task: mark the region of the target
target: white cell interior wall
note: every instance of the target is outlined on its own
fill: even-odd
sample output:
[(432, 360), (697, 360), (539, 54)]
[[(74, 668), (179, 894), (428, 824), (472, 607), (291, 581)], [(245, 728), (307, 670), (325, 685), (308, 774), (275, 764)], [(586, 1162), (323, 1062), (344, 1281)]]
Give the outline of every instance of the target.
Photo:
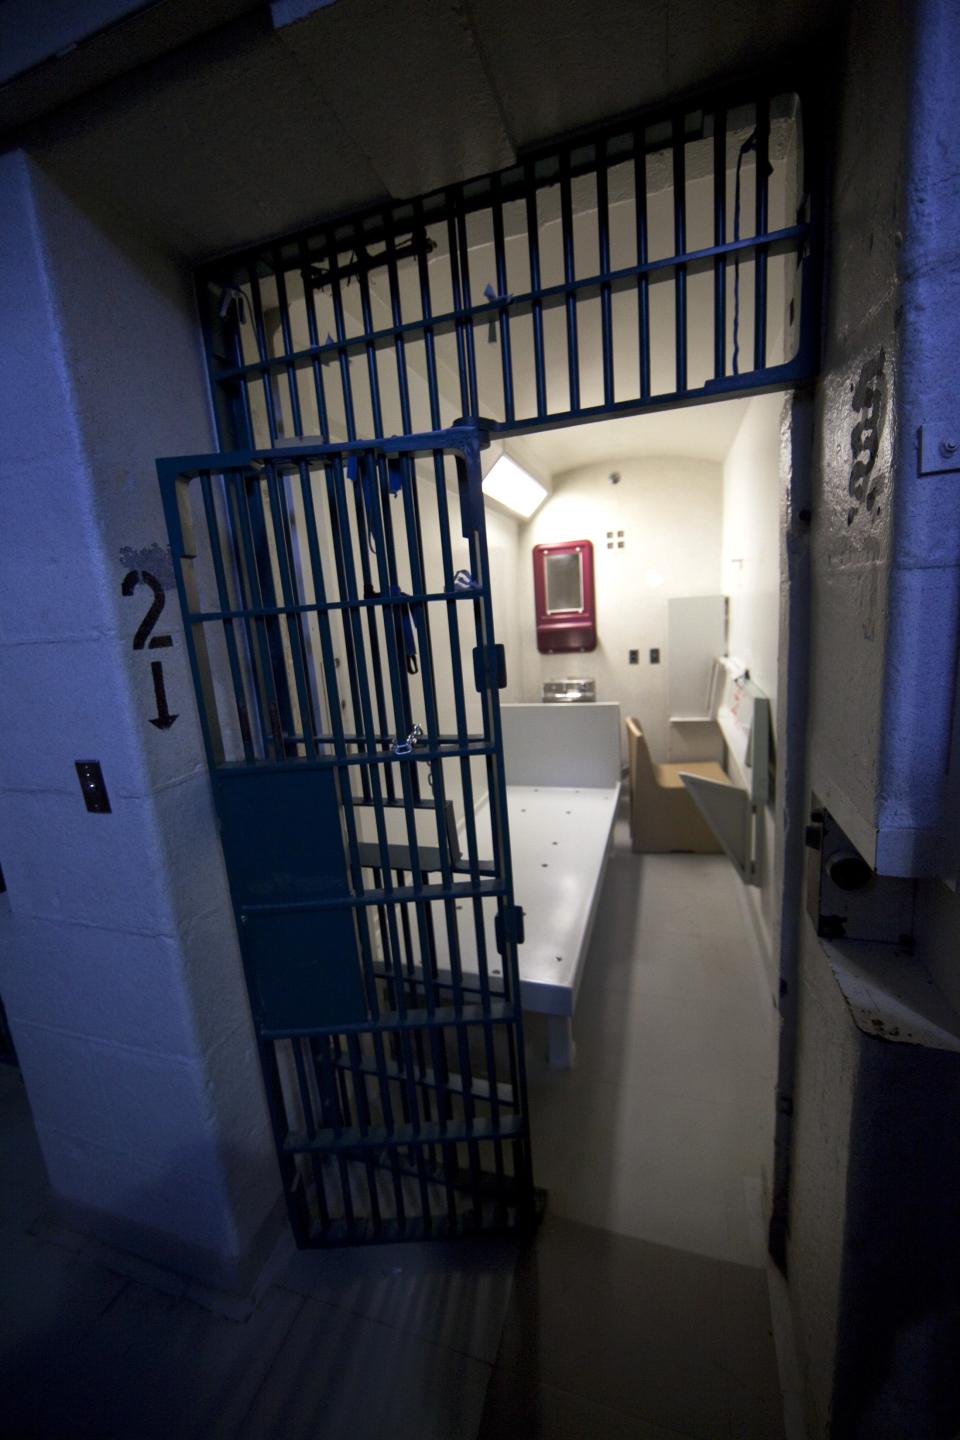
[(780, 497), (780, 417), (783, 401), (782, 395), (753, 396), (723, 465), (723, 588), (729, 599), (728, 641), (730, 653), (746, 663), (754, 681), (770, 699), (773, 712), (777, 702)]
[[(758, 688), (770, 698), (774, 747), (776, 742), (779, 636), (781, 487), (780, 472), (780, 421), (783, 399), (782, 395), (753, 396), (723, 465), (723, 586), (729, 598), (728, 652), (744, 663)], [(775, 969), (771, 952), (776, 902), (774, 859), (776, 797), (765, 808), (759, 846), (760, 888), (749, 895), (762, 927), (771, 993), (775, 990)]]
[[(593, 677), (597, 682), (597, 700), (619, 700), (624, 714), (641, 718), (655, 760), (668, 759), (667, 600), (671, 595), (718, 594), (721, 579), (722, 469), (717, 463), (671, 457), (648, 457), (595, 463), (556, 477), (554, 492), (521, 531), (519, 596), (523, 659), (523, 694), (526, 701), (540, 700), (543, 681), (568, 675)], [(537, 650), (534, 618), (532, 546), (576, 539), (591, 539), (594, 547), (598, 642), (592, 654), (542, 655)], [(623, 530), (624, 548), (607, 549), (607, 531)], [(651, 647), (661, 650), (661, 663), (653, 666), (648, 658)], [(629, 665), (628, 650), (639, 649), (639, 665)], [(613, 469), (620, 474), (619, 484), (609, 483)]]

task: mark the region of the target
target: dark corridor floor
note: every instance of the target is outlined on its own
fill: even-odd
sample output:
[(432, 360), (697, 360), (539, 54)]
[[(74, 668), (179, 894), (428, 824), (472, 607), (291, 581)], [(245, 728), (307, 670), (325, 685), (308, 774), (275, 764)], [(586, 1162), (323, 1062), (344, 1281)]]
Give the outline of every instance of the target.
[[(21, 1440), (277, 1437), (325, 1440), (598, 1440), (780, 1440), (784, 1431), (762, 1255), (751, 1216), (765, 1117), (761, 1051), (744, 1047), (742, 1027), (761, 999), (729, 901), (724, 863), (675, 856), (641, 861), (626, 851), (621, 833), (608, 876), (578, 1022), (579, 1066), (565, 1077), (531, 1062), (531, 1098), (538, 1168), (553, 1201), (535, 1242), (524, 1249), (503, 1241), (405, 1246), (287, 1256), (247, 1320), (231, 1319), (192, 1302), (174, 1280), (39, 1220), (48, 1205), (44, 1176), (19, 1075), (0, 1066), (0, 1435)], [(707, 1044), (696, 996), (715, 1017), (719, 1003), (729, 1046)], [(701, 1100), (686, 1082), (689, 1045), (696, 1047), (710, 1098)], [(656, 1037), (673, 1013), (685, 1016), (683, 1032)], [(693, 878), (709, 914), (690, 904)]]

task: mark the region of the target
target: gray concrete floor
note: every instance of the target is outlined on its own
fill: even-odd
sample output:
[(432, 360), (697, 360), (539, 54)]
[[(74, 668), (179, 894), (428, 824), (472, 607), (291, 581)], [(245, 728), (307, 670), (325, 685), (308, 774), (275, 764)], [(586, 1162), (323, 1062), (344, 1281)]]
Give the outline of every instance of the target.
[(595, 1440), (781, 1440), (783, 1423), (764, 1269), (760, 1216), (760, 1170), (772, 1122), (772, 1054), (756, 958), (745, 931), (734, 872), (720, 857), (634, 857), (619, 824), (576, 1018), (578, 1064), (572, 1073), (551, 1072), (541, 1060), (546, 1034), (534, 1018), (527, 1031), (537, 1181), (550, 1189), (549, 1214), (532, 1244), (498, 1240), (289, 1255), (245, 1321), (212, 1312), (187, 1299), (176, 1282), (37, 1219), (49, 1205), (43, 1169), (18, 1073), (0, 1066), (0, 1436), (82, 1438), (317, 1436), (317, 1440), (500, 1440)]

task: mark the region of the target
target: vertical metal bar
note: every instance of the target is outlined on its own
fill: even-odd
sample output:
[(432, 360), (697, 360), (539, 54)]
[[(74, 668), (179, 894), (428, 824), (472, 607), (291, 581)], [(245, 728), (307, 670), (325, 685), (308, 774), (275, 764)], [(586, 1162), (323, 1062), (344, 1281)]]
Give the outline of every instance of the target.
[(531, 305), (537, 414), (538, 418), (543, 418), (547, 411), (543, 316), (542, 300), (538, 298), (541, 287), (541, 275), (539, 241), (539, 223), (535, 169), (531, 162), (525, 168), (525, 195), (530, 277), (530, 291), (534, 298)]
[(244, 364), (240, 327), (240, 294), (232, 269), (198, 271), (195, 290), (201, 321), (206, 362), (210, 378), (220, 449), (225, 451), (252, 448), (256, 444), (250, 427), (245, 380), (240, 377), (225, 381), (217, 376), (221, 364), (226, 363), (230, 368), (241, 369)]
[[(254, 330), (259, 360), (263, 366), (270, 358), (267, 344), (259, 279), (256, 273), (257, 266), (255, 261), (248, 268), (248, 277), (251, 290), (251, 297), (254, 320)], [(269, 370), (265, 368), (262, 372), (262, 380), (271, 444), (276, 444), (281, 432), (278, 427), (273, 393), (272, 378)]]
[(755, 256), (754, 369), (766, 368), (767, 273), (768, 251), (762, 240), (768, 228), (769, 146), (769, 99), (765, 96), (758, 100), (756, 110), (756, 236), (758, 241)]
[(297, 1166), (295, 1157), (286, 1150), (283, 1143), (290, 1129), (281, 1079), (277, 1062), (275, 1042), (264, 1041), (257, 1038), (268, 1108), (277, 1145), (278, 1159), (288, 1214), (295, 1238), (305, 1241), (309, 1239), (306, 1205), (302, 1191), (297, 1184)]
[[(646, 153), (645, 130), (641, 128), (634, 132), (634, 170), (637, 265), (645, 265), (649, 257), (647, 202)], [(640, 397), (644, 401), (650, 397), (651, 381), (649, 289), (649, 274), (644, 271), (638, 277), (637, 288)]]
[[(575, 280), (575, 253), (572, 206), (571, 162), (569, 149), (563, 149), (561, 156), (561, 207), (564, 284), (569, 287)], [(565, 300), (569, 396), (569, 410), (574, 413), (580, 410), (579, 357), (578, 348), (576, 291), (568, 288)]]
[[(458, 612), (458, 602), (452, 599), (446, 602), (458, 745), (461, 752), (469, 742)], [(471, 878), (475, 885), (479, 880), (479, 856), (473, 783), (469, 757), (461, 753), (460, 763), (468, 862)], [(442, 471), (437, 478), (437, 497), (442, 560), (445, 592), (455, 595), (451, 540), (451, 524), (444, 477)], [(472, 902), (478, 961), (478, 976), (483, 1008), (489, 1012), (490, 998), (486, 973), (487, 937), (482, 900), (476, 895)], [(484, 1026), (484, 1045), (494, 1130), (499, 1124), (496, 1056), (489, 1028)], [(476, 495), (468, 513), (483, 515), (482, 503)], [(502, 1167), (502, 1152), (498, 1144), (494, 1151), (499, 1174)], [(462, 472), (462, 460), (457, 459), (458, 477)], [(467, 537), (473, 554), (472, 534)], [(482, 585), (485, 581), (473, 571)], [(460, 496), (464, 497), (462, 479)]]
[[(279, 249), (274, 247), (272, 257), (278, 301), (284, 357), (290, 356), (293, 350), (288, 301), (284, 271)], [(295, 365), (289, 360), (285, 367), (287, 377), (291, 409), (291, 416), (294, 434), (299, 437), (303, 434), (302, 420)]]
[[(244, 528), (239, 504), (240, 486), (232, 483), (229, 475), (224, 471), (222, 481), (237, 592), (242, 608), (249, 610), (257, 604), (254, 583), (249, 576), (245, 547), (243, 543)], [(259, 757), (267, 757), (273, 733), (271, 718), (265, 706), (263, 689), (258, 680), (258, 621), (246, 614), (241, 623), (254, 712), (259, 730)]]
[(459, 260), (461, 303), (465, 316), (464, 335), (467, 360), (467, 383), (468, 405), (465, 415), (476, 417), (479, 412), (477, 372), (474, 329), (471, 315), (472, 307), (469, 268), (469, 252), (467, 240), (465, 213), (460, 192), (454, 189), (451, 193), (454, 198), (457, 243)]
[[(319, 605), (318, 618), (323, 667), (336, 757), (342, 761), (348, 757), (342, 723), (329, 612), (324, 608), (326, 592), (308, 463), (300, 462), (299, 470), (307, 536), (307, 543), (315, 596)], [(355, 893), (362, 893), (363, 881), (359, 857), (358, 836), (352, 798), (350, 771), (344, 766), (338, 772), (340, 799), (347, 836), (351, 882)], [(358, 925), (365, 969), (372, 970), (373, 964), (366, 918), (360, 914)], [(388, 863), (388, 844), (382, 809), (378, 806), (375, 812), (378, 842), (382, 859)], [(382, 1036), (374, 1029), (374, 1042), (378, 1071), (385, 1076), (385, 1065)], [(384, 1122), (392, 1135), (394, 1126), (388, 1083), (384, 1085)], [(390, 1153), (395, 1175), (395, 1191), (398, 1195), (398, 1215), (403, 1218), (402, 1189), (396, 1167), (396, 1151), (392, 1148)], [(399, 953), (393, 906), (384, 906), (392, 924), (391, 955)], [(411, 1085), (408, 1096), (413, 1101), (412, 1122), (416, 1126), (416, 1095)], [(405, 1013), (401, 986), (397, 1002), (401, 1016)], [(383, 884), (389, 889), (389, 872)]]
[[(364, 892), (349, 774), (340, 770), (341, 803), (347, 831), (351, 879), (355, 894)], [(358, 913), (356, 917), (368, 1007), (375, 1025), (379, 1013), (376, 978), (367, 913)], [(346, 758), (346, 750), (336, 689), (327, 615), (323, 613), (322, 640), (333, 692), (329, 697), (329, 706), (334, 719), (334, 738), (339, 758)], [(369, 1103), (364, 1078), (357, 1075), (357, 1041), (351, 1038), (348, 1043), (358, 1118), (362, 1133), (370, 1126)], [(385, 1123), (393, 1126), (381, 1036), (373, 1029), (373, 1046), (380, 1084)], [(377, 1178), (370, 1151), (365, 1149), (363, 1157), (374, 1227), (379, 1229), (381, 1221)], [(341, 549), (348, 584), (342, 584), (341, 599), (355, 598), (355, 588), (349, 585), (352, 557), (345, 509), (337, 505), (342, 534), (347, 531), (346, 542)], [(316, 529), (311, 529), (313, 512), (310, 504), (307, 524), (309, 548), (319, 595), (324, 594)], [(403, 1215), (401, 1185), (395, 1150), (391, 1148), (390, 1157), (399, 1216)], [(376, 815), (378, 835), (382, 860), (388, 861), (387, 835), (379, 807)], [(355, 645), (364, 668), (359, 615), (354, 609), (350, 616)], [(362, 702), (365, 693), (362, 683), (360, 687), (362, 717), (372, 744), (372, 716)], [(379, 782), (375, 777), (374, 794), (379, 799)], [(338, 460), (332, 468), (339, 474), (340, 468)], [(306, 473), (301, 466), (301, 485)], [(384, 883), (389, 890), (389, 874)]]
[[(337, 1090), (335, 1067), (331, 1058), (332, 1042), (328, 1036), (320, 1037), (313, 1051), (314, 1067), (321, 1099), (321, 1104), (326, 1128), (332, 1129), (336, 1139), (342, 1139), (345, 1118), (349, 1122)], [(348, 1158), (341, 1149), (335, 1153), (339, 1172), (345, 1224), (348, 1234), (352, 1237), (355, 1231), (355, 1219)]]
[[(513, 887), (499, 695), (491, 685), (482, 692), (485, 734), (492, 743), (494, 753), (486, 756), (495, 863), (505, 888), (505, 897), (499, 902), (503, 940), (502, 959), (505, 999), (515, 1007), (520, 1004), (519, 968), (512, 921)], [(478, 455), (458, 462), (462, 495), (469, 495), (470, 511), (479, 517), (480, 525), (469, 537), (472, 571), (480, 582), (480, 590), (474, 605), (479, 644), (492, 645), (494, 641), (493, 608), (489, 577), (489, 560), (480, 491), (481, 481), (479, 459)], [(523, 1136), (514, 1148), (516, 1173), (522, 1194), (532, 1198), (532, 1174), (529, 1141), (529, 1117), (523, 1109)], [(520, 1010), (509, 1033), (520, 1035), (520, 1043), (510, 1046), (511, 1084), (514, 1097), (526, 1096), (525, 1056), (523, 1050)], [(500, 1128), (495, 1062), (491, 1069), (491, 1104), (494, 1129)], [(493, 1055), (490, 1020), (485, 1020), (484, 1025), (489, 1051)], [(483, 993), (483, 1008), (489, 1013), (489, 992)], [(481, 987), (483, 991), (485, 952), (481, 961)]]
[(607, 159), (604, 146), (601, 142), (597, 148), (597, 201), (599, 266), (601, 278), (600, 299), (604, 406), (611, 406), (614, 402), (614, 360), (612, 298), (611, 285), (608, 278), (610, 271), (610, 230)]
[(314, 713), (308, 678), (308, 665), (302, 617), (295, 609), (297, 599), (291, 571), (289, 526), (287, 513), (275, 467), (271, 462), (265, 466), (266, 479), (283, 601), (287, 610), (286, 619), (288, 639), (306, 758), (315, 758), (318, 752), (317, 736), (319, 729)]
[[(304, 1039), (295, 1038), (290, 1041), (294, 1060), (307, 1140), (314, 1140), (317, 1132), (312, 1099), (310, 1094), (309, 1081), (303, 1056), (303, 1047), (307, 1043)], [(327, 1202), (321, 1157), (314, 1151), (310, 1151), (309, 1160), (313, 1174), (322, 1231), (329, 1229), (330, 1220), (329, 1209)]]
[[(392, 513), (393, 494), (389, 490), (386, 461), (380, 459), (374, 468), (374, 489), (375, 495), (373, 521), (376, 531), (377, 570), (380, 577), (382, 594), (389, 595), (395, 600), (401, 589), (393, 538)], [(403, 633), (403, 612), (390, 602), (382, 612), (388, 661), (396, 652), (398, 687), (391, 690), (395, 713), (396, 739), (403, 740), (422, 717), (414, 716), (411, 678), (407, 667), (406, 644)], [(421, 799), (418, 766), (403, 765), (398, 770), (401, 779), (409, 778), (412, 804)], [(383, 591), (384, 564), (390, 577), (389, 590)], [(412, 460), (404, 469), (404, 484), (412, 468)], [(387, 544), (387, 555), (383, 557), (384, 536)]]
[[(686, 253), (685, 134), (685, 116), (680, 113), (673, 116), (673, 181), (674, 203), (674, 247), (676, 257)], [(681, 394), (686, 390), (687, 380), (686, 269), (686, 265), (678, 262), (674, 271), (676, 342), (676, 390)]]
[[(282, 738), (293, 732), (293, 712), (288, 669), (283, 647), (280, 617), (272, 614), (264, 617), (264, 627), (268, 642), (272, 668), (272, 682), (276, 698), (279, 733), (278, 744), (281, 755), (296, 755), (296, 746)], [(254, 541), (258, 583), (262, 605), (275, 608), (277, 599), (274, 584), (272, 560), (261, 486), (258, 478), (250, 483), (246, 491), (252, 536)]]
[(473, 354), (472, 348), (468, 350), (467, 337), (471, 322), (463, 316), (464, 304), (460, 273), (459, 244), (456, 211), (448, 191), (447, 235), (453, 309), (455, 316), (455, 330), (460, 388), (460, 407), (462, 417), (476, 412), (471, 403), (470, 358)]
[[(350, 603), (358, 599), (355, 568), (343, 478), (343, 468), (339, 457), (334, 457), (325, 467), (325, 477), (331, 516), (336, 528), (336, 559), (341, 598), (349, 606), (344, 612), (344, 632), (351, 635), (351, 647), (355, 657), (354, 674), (349, 682), (356, 693), (354, 714), (362, 731), (358, 746), (370, 756), (379, 758), (380, 750), (372, 709), (361, 616), (358, 607)], [(382, 857), (389, 872), (386, 832), (384, 826), (379, 764), (361, 767), (369, 773), (369, 782)], [(378, 1004), (374, 986), (371, 1000), (373, 1012), (377, 1014)], [(385, 880), (385, 889), (390, 890), (389, 873)], [(353, 805), (349, 802), (348, 808), (352, 816)]]
[[(359, 474), (353, 484), (354, 508), (364, 593), (364, 598), (373, 598), (376, 594), (370, 565), (369, 530), (361, 497), (365, 491), (372, 494), (375, 488), (375, 458), (371, 452), (357, 457)], [(377, 717), (380, 733), (385, 739), (389, 734), (390, 726), (383, 683), (383, 670), (377, 626), (377, 615), (373, 607), (366, 607), (365, 614), (371, 659)], [(385, 768), (384, 780), (388, 798), (395, 799), (395, 786), (392, 766)]]
[[(432, 644), (426, 602), (419, 607), (419, 625), (422, 687), (426, 714), (427, 733), (433, 738), (441, 734)], [(412, 481), (403, 490), (404, 517), (413, 588), (416, 593), (425, 594), (427, 589), (416, 483)], [(446, 841), (446, 816), (443, 768), (441, 760), (432, 760), (430, 769), (441, 864), (442, 887), (449, 892), (453, 882), (448, 845)], [(463, 1008), (462, 964), (455, 904), (452, 894), (448, 894), (443, 904), (455, 1015), (461, 1016)], [(473, 1082), (468, 1040), (462, 1022), (454, 1025), (462, 1084), (463, 1105), (467, 1128), (472, 1130), (476, 1117), (472, 1090)], [(480, 1181), (480, 1158), (476, 1141), (471, 1141), (468, 1146), (474, 1188), (475, 1206), (479, 1209)]]
[(205, 750), (212, 770), (224, 762), (224, 750), (206, 644), (203, 623), (186, 621), (186, 616), (201, 609), (196, 580), (195, 541), (189, 489), (191, 481), (178, 474), (170, 463), (158, 462), (163, 505), (181, 610), (185, 618), (185, 640), (194, 684), (196, 689), (200, 722)]
[(256, 448), (257, 444), (255, 433), (249, 394), (250, 381), (244, 379), (238, 382), (240, 403), (246, 434), (249, 438), (249, 448)]
[(432, 316), (429, 271), (427, 260), (427, 236), (423, 213), (422, 201), (418, 200), (416, 204), (416, 226), (414, 232), (414, 239), (417, 250), (418, 273), (422, 311), (424, 322), (424, 343), (430, 407), (430, 422), (433, 429), (441, 425), (440, 400), (437, 379), (434, 330), (429, 322)]
[[(381, 592), (389, 594), (398, 584), (396, 556), (389, 506), (389, 490), (385, 477), (381, 475), (380, 506), (374, 518)], [(436, 1008), (435, 975), (436, 967), (435, 945), (430, 926), (429, 902), (417, 900), (414, 904), (420, 950), (421, 970), (427, 1014), (432, 1017)], [(400, 762), (400, 778), (406, 827), (406, 836), (411, 858), (412, 884), (418, 888), (423, 878), (416, 825), (416, 813), (413, 807), (414, 791), (410, 769), (417, 763), (415, 753)], [(406, 699), (401, 686), (403, 660), (395, 626), (387, 623), (385, 630), (390, 681), (393, 689), (395, 707)], [(446, 1073), (445, 1061), (435, 1028), (429, 1034), (434, 1076), (442, 1086)], [(438, 1092), (438, 1123), (441, 1134), (446, 1129), (448, 1114), (442, 1087)], [(410, 473), (403, 478), (405, 486), (413, 483)], [(449, 1188), (450, 1176), (445, 1173), (445, 1183)]]
[(328, 250), (328, 270), (334, 314), (336, 338), (339, 345), (338, 353), (347, 437), (351, 441), (357, 439), (350, 373), (350, 362), (345, 343), (346, 337), (343, 302), (339, 274), (339, 257), (335, 234), (332, 228), (326, 231)]
[[(726, 110), (719, 106), (714, 115), (714, 245), (719, 246), (726, 244), (726, 191), (727, 181), (726, 158)], [(714, 378), (724, 378), (726, 371), (726, 257), (720, 253), (714, 261)]]
[[(387, 262), (391, 312), (391, 323), (397, 331), (394, 341), (402, 431), (406, 434), (411, 433), (411, 410), (404, 335), (398, 332), (403, 323), (402, 308), (396, 252), (396, 233), (393, 210), (384, 210), (384, 225), (387, 236)], [(421, 278), (421, 293), (424, 287)]]
[[(380, 506), (375, 504), (373, 517), (368, 514), (368, 524), (372, 519), (377, 550), (381, 595), (388, 595), (396, 581), (395, 563), (391, 566), (387, 546), (387, 530), (380, 513)], [(415, 814), (406, 760), (399, 760), (407, 836), (413, 869), (420, 874)], [(402, 713), (403, 701), (399, 683), (400, 660), (395, 627), (391, 617), (385, 620), (384, 631), (395, 714)], [(428, 1016), (436, 1012), (431, 976), (428, 984), (429, 939), (423, 922), (422, 903), (417, 903), (416, 907)], [(346, 505), (341, 467), (337, 464), (330, 467), (331, 493), (342, 527), (346, 527)], [(344, 550), (344, 598), (357, 599), (356, 575), (351, 551)], [(361, 690), (363, 721), (369, 736), (373, 731), (369, 695), (364, 674)], [(380, 812), (382, 804), (377, 766), (370, 766), (375, 812)], [(363, 648), (362, 635), (356, 610), (351, 610), (350, 618), (357, 631), (356, 644), (361, 655)], [(427, 1206), (426, 1221), (430, 1220), (429, 1199), (426, 1187), (421, 1185), (421, 1194)], [(390, 504), (381, 487), (381, 504)], [(434, 1053), (434, 1070), (441, 1070)], [(422, 1148), (418, 1147), (417, 1152), (422, 1165)], [(435, 1045), (435, 1031), (431, 1031), (431, 1040)], [(371, 739), (367, 749), (374, 749)]]
[(496, 278), (496, 291), (499, 298), (499, 330), (505, 421), (510, 424), (515, 417), (513, 373), (509, 327), (509, 309), (507, 300), (508, 284), (502, 202), (499, 176), (494, 176), (492, 181), (493, 189), (491, 203), (493, 224)]
[[(348, 527), (345, 535), (329, 484), (333, 462), (330, 458), (325, 463), (325, 488), (330, 524), (330, 535), (340, 599), (344, 602), (348, 597), (344, 555), (351, 542)], [(360, 667), (362, 656), (362, 638), (359, 652), (357, 648), (354, 622), (357, 614), (343, 609), (340, 613), (352, 708), (358, 726), (362, 725), (362, 713)], [(364, 795), (369, 798), (374, 771), (361, 766), (361, 783)], [(367, 733), (372, 738), (373, 728), (371, 723)]]
[[(479, 587), (472, 605), (476, 646), (486, 655), (494, 642), (489, 587), (489, 564), (486, 546), (483, 508), (480, 490), (479, 451), (472, 466), (466, 457), (457, 456), (458, 487), (461, 499), (461, 512), (475, 517), (480, 525), (467, 533), (472, 573), (478, 582)], [(495, 756), (486, 756), (487, 781), (495, 864), (498, 875), (510, 886), (509, 836), (503, 833), (507, 824), (505, 788), (497, 786), (499, 768)], [(491, 1007), (487, 948), (481, 901), (474, 898), (475, 922), (478, 929), (478, 974), (482, 1009), (489, 1018)], [(499, 732), (499, 698), (488, 677), (481, 692), (484, 740), (502, 752), (502, 738)], [(490, 1020), (486, 1018), (482, 1022), (489, 1077), (491, 1112), (494, 1130), (498, 1132), (500, 1123), (496, 1057)], [(502, 902), (498, 902), (504, 934), (504, 987), (509, 990), (509, 945)], [(468, 845), (473, 869), (476, 841), (475, 828), (472, 837), (468, 823)], [(498, 1142), (497, 1153), (498, 1174), (502, 1172), (502, 1156)]]
[[(413, 590), (423, 596), (426, 588), (415, 465), (410, 461), (403, 474), (403, 513)], [(424, 605), (411, 614), (416, 617), (420, 644), (420, 673), (427, 726), (434, 747), (439, 742), (439, 721), (432, 689), (432, 652), (428, 619)], [(420, 947), (428, 1010), (430, 1003), (430, 991), (439, 991), (438, 966), (436, 962), (436, 939), (432, 904), (416, 903), (415, 909), (420, 936)], [(450, 1096), (448, 1067), (442, 1031), (432, 1030), (429, 1035), (436, 1089), (436, 1105), (440, 1130), (444, 1130), (454, 1115)], [(441, 1145), (440, 1149), (450, 1228), (456, 1228), (456, 1202), (453, 1190), (450, 1157), (456, 1162), (456, 1149)], [(387, 562), (396, 576), (396, 552), (389, 502), (385, 491), (381, 490)], [(446, 855), (445, 834), (437, 827), (443, 864), (450, 866)], [(413, 791), (419, 796), (419, 768), (412, 768)], [(439, 762), (432, 762), (432, 773), (439, 772), (440, 797), (443, 783), (442, 766)], [(419, 878), (426, 884), (426, 875)]]
[[(305, 240), (301, 240), (299, 248), (309, 346), (314, 350), (320, 345), (314, 300), (314, 284), (312, 267), (310, 263)], [(330, 440), (329, 423), (322, 369), (322, 362), (315, 354), (312, 359), (312, 369), (318, 413), (318, 422), (321, 435), (325, 443)]]
[[(235, 633), (233, 619), (225, 615), (222, 621), (245, 761), (251, 762), (254, 757), (247, 702)], [(226, 612), (232, 608), (226, 578), (221, 547), (221, 540), (209, 473), (203, 473), (200, 478), (203, 503), (210, 543), (217, 591), (221, 610)]]
[(376, 348), (370, 337), (375, 329), (372, 312), (370, 285), (361, 250), (361, 241), (357, 237), (355, 249), (358, 283), (361, 300), (362, 325), (366, 338), (365, 348), (368, 370), (368, 379), (371, 398), (371, 411), (375, 437), (383, 436), (383, 419), (376, 352)]
[[(264, 719), (264, 737), (267, 750), (272, 746), (275, 759), (283, 759), (285, 754), (284, 735), (279, 703), (275, 686), (274, 657), (267, 628), (267, 618), (261, 615), (253, 617), (252, 623), (259, 663), (252, 676)], [(259, 479), (239, 471), (230, 471), (224, 478), (231, 486), (234, 499), (233, 514), (243, 551), (251, 601), (254, 607), (263, 607), (264, 603), (260, 573), (254, 548), (251, 520), (248, 504), (248, 486), (259, 486)]]
[[(347, 1036), (347, 1051), (350, 1067), (350, 1077), (353, 1087), (356, 1115), (361, 1136), (366, 1138), (370, 1132), (371, 1117), (361, 1050), (357, 1036), (352, 1033)], [(366, 1174), (371, 1216), (375, 1233), (381, 1231), (382, 1225), (378, 1188), (378, 1178), (374, 1164), (374, 1158), (369, 1147), (363, 1147), (363, 1163)]]

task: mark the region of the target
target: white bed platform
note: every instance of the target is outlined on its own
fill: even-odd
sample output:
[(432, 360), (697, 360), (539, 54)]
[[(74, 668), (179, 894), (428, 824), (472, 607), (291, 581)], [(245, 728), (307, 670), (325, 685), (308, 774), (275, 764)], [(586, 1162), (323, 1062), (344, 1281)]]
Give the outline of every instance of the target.
[[(574, 1058), (572, 1021), (608, 856), (621, 785), (621, 709), (617, 703), (505, 705), (501, 707), (515, 903), (524, 910), (524, 941), (519, 950), (522, 1007), (549, 1016), (549, 1060), (558, 1067), (570, 1067)], [(472, 925), (460, 928), (463, 976), (477, 973), (476, 940)], [(481, 855), (490, 849), (489, 811), (485, 800), (477, 809), (478, 845)], [(494, 902), (489, 902), (487, 933), (490, 978), (497, 976), (500, 962), (493, 941)], [(437, 957), (442, 974), (447, 968), (442, 949)]]

